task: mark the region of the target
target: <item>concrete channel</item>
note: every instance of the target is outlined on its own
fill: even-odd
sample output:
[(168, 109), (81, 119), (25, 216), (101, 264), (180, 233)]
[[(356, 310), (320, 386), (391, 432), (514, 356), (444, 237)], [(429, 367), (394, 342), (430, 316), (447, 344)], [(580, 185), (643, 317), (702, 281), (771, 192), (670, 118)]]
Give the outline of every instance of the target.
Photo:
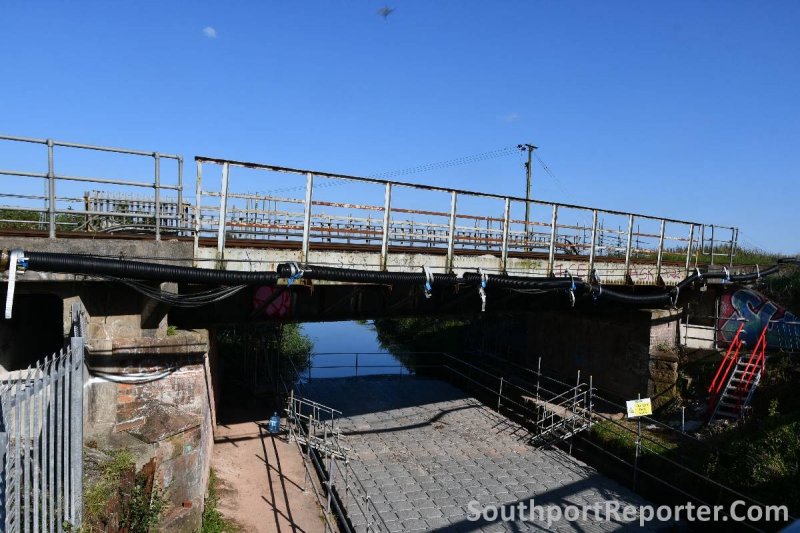
[[(647, 501), (559, 449), (539, 449), (527, 444), (527, 430), (449, 384), (435, 379), (419, 377), (317, 378), (304, 386), (310, 399), (342, 411), (341, 427), (344, 445), (348, 447), (352, 471), (375, 505), (387, 529), (392, 532), (411, 531), (464, 532), (491, 531), (620, 531), (673, 529), (675, 524), (652, 522), (641, 528), (638, 519), (626, 522), (621, 515), (625, 507), (647, 505)], [(488, 506), (504, 506), (507, 518), (515, 507), (515, 521), (490, 520), (492, 511), (475, 520), (475, 509), (483, 510)], [(574, 520), (559, 519), (548, 524), (547, 516), (556, 517), (551, 507), (564, 511), (573, 506), (591, 509)], [(348, 508), (349, 519), (357, 532), (367, 531), (366, 519)], [(619, 516), (605, 515), (605, 502), (617, 502), (620, 506)], [(528, 517), (530, 500), (543, 509), (540, 516)], [(520, 520), (519, 502), (525, 505), (525, 520)], [(600, 508), (599, 515), (592, 510), (596, 503)]]

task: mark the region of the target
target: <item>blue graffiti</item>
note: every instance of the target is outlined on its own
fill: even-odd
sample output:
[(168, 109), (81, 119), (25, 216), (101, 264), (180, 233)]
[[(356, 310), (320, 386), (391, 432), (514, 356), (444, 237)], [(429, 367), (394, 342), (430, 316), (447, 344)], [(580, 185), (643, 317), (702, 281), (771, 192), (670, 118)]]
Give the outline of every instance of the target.
[(767, 327), (766, 337), (768, 346), (778, 348), (793, 350), (797, 349), (800, 342), (800, 319), (795, 315), (779, 307), (772, 301), (753, 291), (746, 289), (739, 289), (730, 296), (731, 313), (724, 318), (724, 322), (720, 329), (721, 340), (725, 342), (731, 342), (740, 324), (744, 324), (740, 337), (750, 349), (754, 348), (762, 331)]

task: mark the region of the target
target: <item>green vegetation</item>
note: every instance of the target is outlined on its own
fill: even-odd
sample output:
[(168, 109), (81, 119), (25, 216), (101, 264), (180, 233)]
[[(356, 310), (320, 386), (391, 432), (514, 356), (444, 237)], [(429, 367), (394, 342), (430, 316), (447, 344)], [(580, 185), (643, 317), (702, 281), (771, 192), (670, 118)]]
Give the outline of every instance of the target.
[(103, 452), (92, 448), (85, 449), (87, 472), (84, 489), (84, 523), (78, 531), (82, 533), (90, 533), (106, 531), (110, 527), (124, 527), (131, 533), (147, 533), (155, 527), (166, 505), (161, 489), (154, 484), (152, 473), (149, 477), (143, 472), (135, 473), (135, 462), (130, 450), (124, 449)]
[[(9, 209), (0, 209), (0, 229), (11, 229), (34, 230), (46, 231), (48, 226), (47, 223), (47, 213), (24, 211)], [(71, 231), (83, 226), (86, 219), (85, 215), (74, 214), (56, 214), (56, 230), (61, 231)]]
[(218, 480), (216, 476), (215, 471), (211, 468), (208, 486), (208, 493), (205, 504), (202, 520), (201, 533), (235, 533), (241, 531), (241, 528), (235, 524), (223, 518), (222, 514), (217, 508), (219, 501), (217, 490), (217, 486)]
[(313, 342), (304, 334), (300, 325), (292, 323), (283, 324), (258, 324), (243, 328), (232, 328), (220, 330), (217, 337), (220, 358), (228, 360), (234, 365), (241, 364), (243, 360), (240, 356), (243, 349), (257, 353), (278, 354), (285, 360), (289, 360), (294, 367), (299, 371), (307, 369), (310, 362), (310, 355), (314, 347)]
[(467, 347), (468, 338), (465, 334), (465, 330), (473, 321), (469, 319), (451, 319), (435, 317), (428, 318), (382, 319), (374, 321), (373, 326), (381, 346), (395, 353), (402, 352), (421, 352), (442, 351), (456, 353), (463, 350)]
[(173, 336), (177, 334), (177, 327), (173, 325), (169, 325), (167, 326), (167, 330), (166, 332), (167, 336)]
[(783, 271), (779, 274), (763, 278), (755, 285), (755, 289), (771, 299), (779, 303), (783, 306), (796, 314), (800, 314), (800, 268), (792, 268)]
[[(799, 373), (796, 363), (789, 354), (771, 355), (766, 375), (759, 386), (748, 415), (738, 423), (718, 423), (706, 428), (700, 437), (710, 446), (704, 446), (688, 440), (683, 446), (678, 433), (649, 429), (643, 424), (642, 435), (656, 442), (644, 440), (639, 460), (640, 468), (683, 489), (702, 498), (715, 499), (719, 493), (719, 489), (692, 475), (681, 475), (678, 468), (668, 460), (675, 461), (758, 501), (773, 505), (787, 505), (792, 516), (800, 513), (800, 396), (795, 393)], [(590, 438), (601, 447), (632, 462), (635, 454), (637, 422), (625, 419), (617, 422), (605, 421), (594, 425)], [(705, 364), (703, 378), (693, 374), (693, 381), (708, 383), (711, 379)]]

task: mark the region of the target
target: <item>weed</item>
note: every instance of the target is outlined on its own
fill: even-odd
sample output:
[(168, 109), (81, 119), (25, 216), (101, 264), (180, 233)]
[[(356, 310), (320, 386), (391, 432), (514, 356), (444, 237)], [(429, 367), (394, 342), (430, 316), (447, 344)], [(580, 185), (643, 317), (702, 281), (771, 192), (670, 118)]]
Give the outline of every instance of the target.
[(224, 519), (221, 513), (217, 508), (219, 501), (217, 493), (217, 486), (218, 480), (215, 472), (212, 468), (209, 475), (208, 490), (208, 495), (206, 499), (202, 520), (201, 533), (235, 533), (240, 531), (239, 527), (231, 522)]

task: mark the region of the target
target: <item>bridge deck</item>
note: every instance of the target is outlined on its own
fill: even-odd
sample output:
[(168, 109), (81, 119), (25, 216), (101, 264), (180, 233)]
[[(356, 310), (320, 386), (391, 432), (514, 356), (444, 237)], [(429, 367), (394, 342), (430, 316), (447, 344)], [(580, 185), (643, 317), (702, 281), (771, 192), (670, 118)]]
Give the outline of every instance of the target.
[[(367, 489), (391, 531), (423, 530), (444, 532), (557, 530), (562, 531), (610, 531), (639, 529), (638, 523), (593, 521), (591, 513), (586, 521), (570, 522), (560, 521), (548, 528), (546, 522), (491, 523), (467, 520), (469, 501), (476, 500), (482, 505), (514, 505), (535, 498), (536, 505), (579, 506), (614, 500), (623, 505), (643, 505), (647, 502), (585, 464), (556, 449), (538, 450), (526, 444), (526, 430), (494, 412), (450, 385), (436, 379), (400, 378), (320, 379), (307, 384), (308, 392), (315, 400), (343, 411), (342, 429), (349, 447), (359, 456), (353, 463), (355, 474)], [(359, 532), (364, 530), (363, 521), (356, 517), (353, 522)]]

